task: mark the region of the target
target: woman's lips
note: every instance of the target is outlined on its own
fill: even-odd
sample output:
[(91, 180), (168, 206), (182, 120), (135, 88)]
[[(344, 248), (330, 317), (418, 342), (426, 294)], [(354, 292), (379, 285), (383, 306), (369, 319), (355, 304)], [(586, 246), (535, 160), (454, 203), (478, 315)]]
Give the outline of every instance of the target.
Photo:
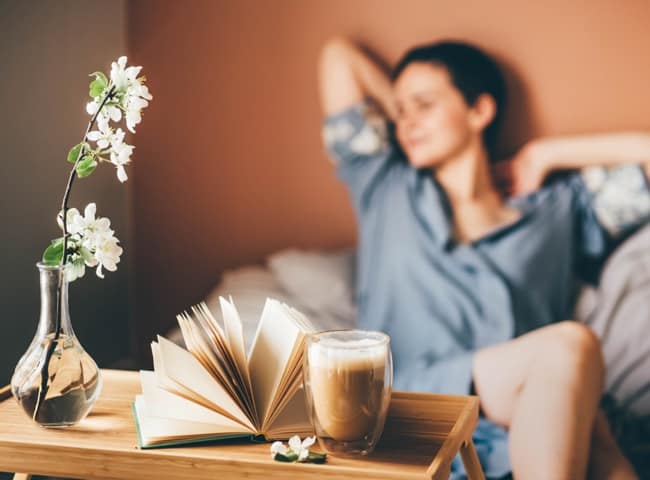
[(424, 144), (425, 140), (424, 138), (414, 138), (416, 139), (411, 139), (407, 140), (407, 144), (409, 148), (416, 148), (421, 145)]

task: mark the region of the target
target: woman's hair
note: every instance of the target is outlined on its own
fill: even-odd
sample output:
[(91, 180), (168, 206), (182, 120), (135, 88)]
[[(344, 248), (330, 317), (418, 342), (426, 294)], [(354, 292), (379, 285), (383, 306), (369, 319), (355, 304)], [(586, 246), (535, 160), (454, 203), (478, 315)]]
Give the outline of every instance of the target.
[(413, 62), (429, 63), (445, 67), (448, 72), (455, 87), (460, 91), (468, 105), (473, 105), (479, 96), (485, 93), (492, 96), (496, 104), (496, 110), (494, 118), (483, 131), (483, 139), (492, 160), (494, 159), (494, 152), (499, 128), (503, 114), (506, 98), (506, 84), (502, 73), (496, 61), (480, 49), (465, 43), (454, 41), (443, 41), (416, 47), (408, 51), (397, 64), (392, 73), (391, 77), (394, 82), (407, 66)]

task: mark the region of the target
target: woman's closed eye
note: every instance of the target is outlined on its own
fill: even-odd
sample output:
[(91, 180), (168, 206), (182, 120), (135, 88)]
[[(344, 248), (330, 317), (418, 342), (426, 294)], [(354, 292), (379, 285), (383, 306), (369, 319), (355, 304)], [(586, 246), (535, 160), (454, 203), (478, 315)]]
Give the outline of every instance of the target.
[(415, 102), (412, 106), (406, 108), (402, 106), (398, 106), (397, 111), (397, 118), (403, 119), (408, 117), (414, 114), (423, 113), (431, 110), (436, 106), (436, 102), (432, 100), (420, 100)]
[(416, 109), (419, 111), (427, 111), (433, 108), (436, 104), (436, 102), (432, 100), (421, 100), (417, 102), (416, 103)]

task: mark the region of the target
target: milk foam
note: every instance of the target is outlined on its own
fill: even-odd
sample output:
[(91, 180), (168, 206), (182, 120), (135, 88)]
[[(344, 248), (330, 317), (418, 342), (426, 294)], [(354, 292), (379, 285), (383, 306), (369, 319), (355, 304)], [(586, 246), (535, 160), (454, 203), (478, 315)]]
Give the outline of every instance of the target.
[(374, 368), (382, 366), (385, 362), (387, 353), (387, 344), (379, 343), (373, 339), (362, 339), (350, 341), (346, 341), (338, 339), (324, 339), (319, 342), (310, 345), (308, 353), (309, 363), (312, 367), (345, 368), (355, 369), (364, 368)]

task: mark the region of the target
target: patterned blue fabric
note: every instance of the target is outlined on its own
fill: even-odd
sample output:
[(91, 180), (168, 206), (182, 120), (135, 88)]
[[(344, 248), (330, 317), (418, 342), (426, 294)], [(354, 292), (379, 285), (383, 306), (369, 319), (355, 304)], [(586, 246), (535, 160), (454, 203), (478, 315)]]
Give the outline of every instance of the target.
[[(573, 174), (529, 195), (508, 199), (509, 205), (520, 210), (521, 218), (513, 224), (498, 228), (469, 245), (454, 242), (449, 202), (430, 169), (412, 169), (390, 136), (390, 127), (368, 99), (324, 120), (323, 139), (337, 165), (337, 173), (349, 188), (359, 224), (359, 245), (357, 281), (358, 323), (363, 328), (384, 331), (390, 335), (394, 362), (394, 389), (456, 394), (469, 394), (473, 351), (508, 340), (539, 327), (570, 318), (574, 301), (574, 275), (578, 266), (605, 257), (612, 238), (647, 220), (650, 209), (650, 193), (642, 169), (635, 165), (581, 174)], [(510, 471), (506, 430), (482, 418), (473, 437), (487, 477), (501, 477)], [(455, 461), (452, 474), (460, 479), (464, 474), (461, 462)]]

